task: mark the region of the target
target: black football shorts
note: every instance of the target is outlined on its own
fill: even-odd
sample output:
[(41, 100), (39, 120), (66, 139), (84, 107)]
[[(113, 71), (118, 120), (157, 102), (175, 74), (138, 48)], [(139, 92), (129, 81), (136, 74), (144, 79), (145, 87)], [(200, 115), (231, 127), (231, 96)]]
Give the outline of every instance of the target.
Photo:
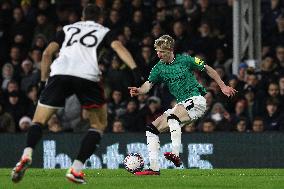
[(40, 105), (52, 108), (63, 108), (65, 104), (65, 99), (71, 95), (75, 94), (79, 100), (83, 108), (89, 109), (92, 108), (100, 108), (105, 102), (104, 90), (102, 84), (103, 83), (91, 81), (86, 79), (68, 75), (56, 75), (49, 78), (45, 87), (40, 95), (39, 102)]

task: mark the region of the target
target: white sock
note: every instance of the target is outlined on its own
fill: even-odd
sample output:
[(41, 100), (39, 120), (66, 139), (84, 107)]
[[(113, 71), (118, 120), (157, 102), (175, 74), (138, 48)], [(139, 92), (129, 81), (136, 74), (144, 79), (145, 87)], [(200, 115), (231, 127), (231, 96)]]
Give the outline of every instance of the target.
[(169, 119), (168, 122), (170, 128), (172, 144), (172, 153), (176, 155), (177, 156), (179, 156), (179, 152), (181, 144), (181, 128), (178, 121), (174, 119)]
[(26, 157), (30, 157), (28, 158), (32, 159), (32, 155), (33, 149), (30, 147), (26, 147), (23, 152), (22, 157), (22, 158)]
[(74, 161), (71, 167), (76, 171), (74, 172), (81, 172), (81, 170), (82, 170), (84, 165), (81, 161), (77, 160), (74, 160)]
[(159, 171), (160, 167), (159, 162), (159, 157), (160, 143), (158, 135), (156, 135), (148, 131), (146, 131), (147, 142), (148, 152), (149, 153), (150, 169), (151, 169), (155, 171)]

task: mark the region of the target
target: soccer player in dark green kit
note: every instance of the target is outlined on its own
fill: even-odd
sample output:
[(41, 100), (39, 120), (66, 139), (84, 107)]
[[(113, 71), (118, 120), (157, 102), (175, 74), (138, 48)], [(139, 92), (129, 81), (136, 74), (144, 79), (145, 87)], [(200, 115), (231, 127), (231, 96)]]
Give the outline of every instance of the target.
[(154, 47), (160, 60), (152, 69), (147, 81), (140, 87), (129, 87), (131, 97), (132, 96), (148, 93), (154, 84), (159, 83), (164, 83), (168, 86), (169, 90), (175, 97), (177, 101), (177, 105), (172, 109), (168, 110), (149, 125), (146, 126), (147, 147), (149, 154), (150, 165), (149, 169), (141, 171), (135, 173), (135, 175), (160, 175), (159, 158), (159, 153), (160, 143), (158, 134), (165, 131), (170, 130), (172, 143), (172, 152), (168, 152), (164, 153), (165, 158), (173, 162), (178, 168), (181, 164), (181, 161), (179, 157), (179, 151), (181, 144), (181, 128), (184, 122), (194, 121), (203, 115), (206, 109), (206, 99), (203, 97), (206, 93), (206, 89), (198, 83), (194, 75), (193, 71), (197, 70), (200, 71), (206, 71), (209, 76), (216, 81), (224, 94), (229, 97), (234, 96), (237, 91), (233, 88), (226, 85), (221, 79), (216, 71), (211, 67), (205, 64), (204, 61), (196, 57), (192, 57), (187, 55), (174, 54), (173, 50), (175, 41), (170, 35), (163, 35), (155, 41)]

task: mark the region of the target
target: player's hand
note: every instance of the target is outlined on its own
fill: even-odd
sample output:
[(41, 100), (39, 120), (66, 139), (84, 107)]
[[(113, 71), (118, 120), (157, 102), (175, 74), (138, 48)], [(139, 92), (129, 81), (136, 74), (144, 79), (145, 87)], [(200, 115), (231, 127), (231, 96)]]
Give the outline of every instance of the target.
[(130, 91), (129, 90), (131, 97), (138, 96), (140, 94), (139, 89), (140, 88), (134, 87), (128, 87), (128, 88)]
[(221, 90), (223, 93), (224, 94), (229, 97), (232, 96), (234, 96), (237, 92), (237, 90), (229, 86), (224, 86), (226, 87), (222, 87)]

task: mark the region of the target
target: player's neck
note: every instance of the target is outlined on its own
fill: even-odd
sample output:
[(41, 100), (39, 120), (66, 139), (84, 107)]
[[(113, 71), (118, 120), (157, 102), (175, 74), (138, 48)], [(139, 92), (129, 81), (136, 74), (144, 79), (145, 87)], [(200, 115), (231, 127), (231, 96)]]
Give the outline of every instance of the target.
[(174, 54), (171, 54), (170, 58), (169, 56), (169, 61), (166, 63), (171, 64), (175, 61), (175, 57)]

